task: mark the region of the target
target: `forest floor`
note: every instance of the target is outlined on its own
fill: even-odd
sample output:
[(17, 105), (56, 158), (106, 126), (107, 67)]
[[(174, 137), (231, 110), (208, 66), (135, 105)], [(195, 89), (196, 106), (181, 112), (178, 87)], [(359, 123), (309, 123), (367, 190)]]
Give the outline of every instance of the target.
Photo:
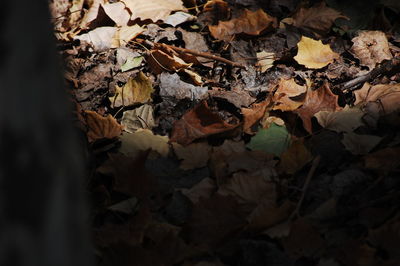
[(289, 0), (281, 1), (233, 0), (115, 0), (52, 0), (50, 5), (59, 51), (64, 59), (65, 79), (71, 89), (77, 107), (78, 125), (87, 135), (90, 146), (90, 174), (87, 181), (87, 192), (91, 201), (90, 220), (98, 265), (183, 266), (254, 266), (258, 265), (309, 266), (400, 266), (400, 180), (399, 176), (400, 156), (400, 5), (393, 1), (377, 1), (373, 4), (354, 5), (331, 0), (325, 2)]

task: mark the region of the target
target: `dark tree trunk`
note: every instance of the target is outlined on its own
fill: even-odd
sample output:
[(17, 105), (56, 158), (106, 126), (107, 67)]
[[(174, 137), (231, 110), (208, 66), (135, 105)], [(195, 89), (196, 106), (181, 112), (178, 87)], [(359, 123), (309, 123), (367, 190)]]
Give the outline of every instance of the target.
[(73, 129), (67, 94), (64, 89), (49, 18), (49, 14), (46, 0), (35, 1), (27, 0), (13, 1), (3, 1), (0, 10), (0, 83), (1, 90), (0, 101), (0, 265), (25, 266), (46, 266), (51, 265), (64, 266), (90, 266), (91, 257), (88, 233), (85, 223), (86, 217), (82, 185), (84, 175), (83, 150)]

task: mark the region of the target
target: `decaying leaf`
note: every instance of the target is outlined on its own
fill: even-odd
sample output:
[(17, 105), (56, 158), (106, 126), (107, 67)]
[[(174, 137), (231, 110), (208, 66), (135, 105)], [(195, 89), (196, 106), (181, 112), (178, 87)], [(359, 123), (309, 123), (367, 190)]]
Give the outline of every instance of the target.
[(343, 137), (342, 143), (345, 145), (346, 149), (352, 153), (352, 154), (359, 155), (367, 154), (368, 153), (381, 142), (382, 138), (382, 137), (371, 135), (362, 135), (350, 132), (351, 133), (345, 133)]
[(224, 132), (229, 131), (237, 127), (240, 124), (230, 124), (221, 119), (219, 115), (215, 113), (210, 110), (206, 101), (203, 101), (196, 106), (196, 107), (184, 114), (182, 118), (174, 123), (174, 125), (171, 136), (171, 142), (177, 142), (183, 145), (187, 145), (197, 139), (204, 138), (215, 134)]
[(195, 86), (191, 84), (185, 82), (181, 80), (177, 73), (170, 74), (165, 72), (160, 74), (160, 96), (165, 97), (173, 97), (177, 99), (185, 99), (185, 98), (193, 100), (197, 100), (203, 98), (207, 94), (208, 88), (204, 87)]
[(359, 127), (363, 125), (362, 118), (364, 116), (364, 112), (360, 108), (354, 107), (352, 108), (347, 105), (343, 108), (345, 109), (335, 112), (329, 111), (320, 111), (314, 115), (317, 119), (320, 125), (325, 128), (339, 132), (337, 133), (344, 132), (352, 132)]
[(400, 159), (399, 161), (400, 153), (400, 147), (395, 147), (393, 148), (386, 148), (372, 153), (365, 156), (364, 159), (366, 168), (384, 171), (390, 171), (395, 169), (399, 167), (400, 165)]
[(260, 67), (262, 73), (263, 73), (273, 66), (274, 61), (275, 61), (274, 57), (275, 53), (271, 52), (262, 51), (257, 53), (257, 59), (258, 61), (256, 65), (259, 67)]
[(154, 135), (152, 131), (147, 129), (138, 129), (136, 132), (123, 134), (120, 138), (121, 144), (120, 152), (130, 157), (135, 158), (139, 154), (144, 151), (151, 150), (155, 154), (165, 157), (168, 155), (170, 149), (168, 142), (169, 140), (167, 136)]
[(324, 67), (331, 63), (336, 59), (340, 57), (337, 53), (333, 52), (329, 45), (329, 44), (324, 45), (321, 40), (317, 41), (307, 37), (303, 36), (298, 44), (297, 43), (298, 48), (298, 52), (294, 59), (300, 64), (312, 69), (319, 69)]
[(335, 20), (339, 18), (347, 18), (334, 9), (327, 7), (325, 2), (322, 1), (310, 8), (301, 7), (293, 16), (293, 25), (299, 28), (303, 28), (311, 31), (318, 34), (323, 35), (329, 32)]
[(147, 62), (151, 69), (154, 74), (159, 74), (165, 71), (169, 72), (173, 72), (190, 67), (192, 64), (186, 62), (182, 59), (173, 51), (164, 49), (165, 50), (157, 49), (152, 49), (147, 57)]
[(355, 104), (361, 104), (365, 105), (369, 103), (376, 103), (378, 106), (378, 110), (380, 114), (388, 114), (392, 112), (396, 111), (400, 109), (400, 83), (390, 84), (381, 84), (372, 86), (366, 82), (363, 87), (355, 92), (356, 99)]
[(149, 0), (145, 1), (141, 0), (121, 0), (131, 12), (131, 20), (139, 19), (144, 20), (149, 19), (156, 23), (159, 20), (165, 20), (169, 15), (173, 11), (184, 10), (184, 8), (181, 0)]
[(307, 85), (299, 85), (295, 82), (293, 78), (288, 80), (282, 79), (280, 81), (278, 87), (275, 92), (272, 98), (273, 106), (273, 110), (290, 111), (296, 110), (303, 104), (304, 100), (306, 91), (307, 93)]
[(128, 57), (123, 65), (121, 65), (121, 71), (123, 72), (128, 71), (141, 65), (142, 62), (144, 58), (142, 57), (144, 56), (138, 56), (134, 57)]
[(117, 122), (115, 118), (110, 115), (104, 117), (93, 111), (85, 110), (85, 116), (86, 122), (88, 129), (87, 135), (90, 142), (101, 139), (106, 138), (110, 139), (119, 136), (122, 132), (122, 126)]
[(209, 154), (212, 148), (208, 143), (200, 142), (202, 143), (193, 143), (186, 146), (183, 146), (177, 143), (173, 143), (173, 149), (178, 159), (181, 160), (180, 168), (187, 170), (204, 167), (206, 166), (209, 159)]
[(352, 39), (353, 45), (351, 48), (351, 52), (359, 59), (361, 65), (369, 67), (369, 69), (373, 69), (376, 65), (384, 60), (388, 60), (392, 58), (392, 55), (389, 49), (389, 44), (387, 39), (385, 33), (378, 31), (363, 31), (358, 34), (358, 36)]
[(151, 99), (151, 95), (154, 91), (150, 79), (145, 76), (141, 71), (134, 79), (130, 78), (126, 84), (122, 87), (116, 86), (116, 95), (110, 98), (113, 107), (127, 106), (132, 105), (136, 103), (148, 103)]
[(323, 86), (315, 90), (309, 88), (307, 92), (306, 98), (304, 103), (301, 107), (294, 111), (294, 112), (298, 114), (302, 120), (304, 128), (310, 133), (312, 133), (312, 128), (311, 119), (317, 112), (322, 111), (337, 111), (341, 109), (338, 103), (338, 96), (332, 93), (327, 82)]
[(209, 29), (213, 37), (220, 40), (228, 41), (232, 40), (232, 37), (236, 34), (244, 33), (250, 35), (259, 35), (262, 31), (274, 28), (277, 24), (276, 19), (266, 14), (261, 8), (254, 12), (247, 9), (244, 9), (243, 13), (239, 17), (232, 19), (228, 21), (221, 21), (216, 25), (208, 25)]
[(132, 133), (139, 129), (150, 129), (156, 126), (154, 119), (153, 108), (151, 105), (145, 104), (141, 106), (132, 110), (128, 110), (123, 112), (121, 123), (124, 127), (124, 131), (126, 131), (130, 133)]
[(310, 151), (306, 148), (301, 140), (293, 141), (289, 148), (283, 152), (280, 158), (281, 159), (278, 168), (283, 172), (289, 174), (294, 174), (312, 160), (312, 155)]
[(249, 134), (253, 134), (253, 132), (251, 129), (264, 115), (266, 111), (269, 101), (265, 101), (260, 103), (254, 104), (249, 108), (243, 108), (241, 109), (243, 116), (243, 121), (244, 119), (243, 126), (243, 130), (244, 132)]

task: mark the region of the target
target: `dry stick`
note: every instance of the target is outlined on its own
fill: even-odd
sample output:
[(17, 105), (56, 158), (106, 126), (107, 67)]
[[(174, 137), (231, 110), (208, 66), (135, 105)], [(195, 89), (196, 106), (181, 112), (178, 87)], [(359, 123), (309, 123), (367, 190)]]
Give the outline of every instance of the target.
[[(196, 56), (206, 58), (217, 61), (222, 62), (229, 65), (243, 69), (247, 68), (241, 64), (232, 61), (222, 57), (214, 55), (210, 53), (204, 52), (200, 52), (188, 49), (165, 44), (162, 45), (164, 45), (169, 48), (170, 48), (179, 53), (187, 53)], [(139, 39), (135, 39), (140, 43), (144, 43), (152, 47), (156, 46), (161, 44), (151, 42), (151, 41)]]
[(391, 71), (395, 68), (400, 66), (400, 58), (394, 58), (391, 60), (385, 61), (375, 68), (368, 73), (349, 81), (342, 83), (338, 85), (343, 91), (350, 90), (354, 90), (354, 87), (360, 84), (373, 79), (380, 75)]
[(316, 157), (315, 157), (312, 163), (312, 165), (309, 171), (302, 189), (302, 194), (300, 199), (295, 209), (289, 218), (289, 222), (291, 220), (297, 216), (299, 216), (299, 213), (300, 209), (305, 197), (305, 195), (309, 186), (311, 180), (316, 170), (316, 169), (320, 162), (321, 156), (319, 155)]

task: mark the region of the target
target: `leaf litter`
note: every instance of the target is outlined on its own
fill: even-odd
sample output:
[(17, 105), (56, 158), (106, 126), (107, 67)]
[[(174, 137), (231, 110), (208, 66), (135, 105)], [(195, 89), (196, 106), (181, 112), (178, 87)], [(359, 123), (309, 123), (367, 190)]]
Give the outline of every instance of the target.
[(51, 0), (50, 10), (54, 20), (54, 30), (65, 65), (65, 77), (75, 98), (80, 127), (86, 133), (93, 159), (87, 188), (92, 202), (90, 220), (93, 232), (93, 241), (99, 265), (198, 265), (343, 265), (347, 266), (400, 265), (400, 259), (396, 252), (399, 242), (399, 214), (400, 96), (400, 47), (398, 21), (400, 7), (389, 1), (356, 9), (333, 0), (321, 1), (171, 0), (69, 1)]

